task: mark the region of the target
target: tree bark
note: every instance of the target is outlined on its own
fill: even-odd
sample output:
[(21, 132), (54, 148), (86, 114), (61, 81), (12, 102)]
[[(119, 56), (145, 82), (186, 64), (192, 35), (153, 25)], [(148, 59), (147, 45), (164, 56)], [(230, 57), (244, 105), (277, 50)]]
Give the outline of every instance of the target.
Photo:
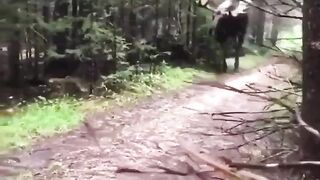
[[(42, 8), (42, 14), (44, 22), (49, 23), (51, 20), (51, 9), (50, 2), (45, 2)], [(50, 46), (51, 42), (51, 38), (52, 38), (50, 34), (47, 30), (44, 30), (44, 36), (46, 40), (44, 50), (45, 48), (45, 57), (47, 56), (47, 52), (46, 50), (48, 50)]]
[(155, 19), (154, 34), (154, 40), (156, 47), (159, 47), (158, 33), (159, 27), (159, 5), (160, 1), (159, 0), (155, 0)]
[(19, 86), (20, 84), (20, 62), (19, 55), (21, 51), (20, 36), (20, 32), (19, 30), (15, 30), (9, 42), (8, 49), (8, 56), (10, 72), (10, 75), (9, 80), (10, 78), (10, 84), (13, 86)]
[[(264, 41), (264, 34), (265, 30), (264, 32), (265, 26), (266, 16), (264, 12), (260, 10), (258, 10), (257, 18), (257, 22), (256, 33), (255, 32), (256, 36), (256, 43), (259, 45), (263, 45)], [(257, 2), (260, 8), (261, 7), (263, 6), (263, 1), (260, 0), (258, 1)]]
[[(74, 19), (72, 24), (71, 39), (71, 48), (74, 49), (76, 48), (77, 44), (77, 40), (78, 36), (77, 32), (81, 27), (81, 21), (77, 20)], [(79, 14), (78, 10), (79, 4), (78, 0), (72, 0), (72, 17), (77, 18), (78, 16), (78, 12)]]
[(277, 41), (278, 39), (279, 29), (279, 25), (280, 21), (279, 17), (275, 16), (273, 16), (272, 22), (271, 35), (270, 40), (272, 44), (272, 45), (276, 46)]
[(197, 51), (196, 53), (197, 41), (197, 16), (198, 14), (196, 5), (193, 3), (192, 7), (193, 12), (192, 25), (192, 51), (191, 62), (194, 63), (196, 62), (196, 55)]
[(192, 2), (194, 1), (190, 0), (188, 2), (187, 18), (186, 27), (186, 47), (189, 48), (190, 42), (190, 28), (191, 20)]
[[(320, 42), (320, 23), (319, 19), (320, 15), (319, 1), (311, 0), (305, 0), (303, 10), (304, 15), (303, 16), (303, 92), (302, 113), (302, 117), (309, 125), (318, 130), (320, 130), (320, 113), (319, 109), (320, 105)], [(311, 134), (302, 129), (302, 141), (301, 143), (303, 151), (303, 158), (305, 159), (320, 160), (320, 140)], [(320, 178), (320, 170), (312, 173), (316, 178)]]
[[(67, 36), (69, 35), (68, 30), (63, 30), (65, 31), (57, 32), (53, 37), (53, 41), (56, 46), (57, 52), (57, 53), (62, 54), (64, 54), (67, 48), (68, 40)], [(55, 3), (53, 14), (53, 20), (57, 21), (58, 19), (63, 18), (68, 15), (69, 3), (61, 0), (57, 0)]]
[(119, 26), (122, 28), (124, 28), (125, 16), (125, 0), (120, 0), (119, 15)]
[(182, 21), (182, 11), (183, 9), (182, 4), (182, 0), (178, 0), (178, 22), (179, 28), (178, 32), (180, 36), (183, 32), (182, 26), (183, 28)]
[(171, 28), (172, 14), (172, 0), (169, 0), (168, 3), (168, 13), (167, 22), (167, 26), (166, 30), (170, 35)]

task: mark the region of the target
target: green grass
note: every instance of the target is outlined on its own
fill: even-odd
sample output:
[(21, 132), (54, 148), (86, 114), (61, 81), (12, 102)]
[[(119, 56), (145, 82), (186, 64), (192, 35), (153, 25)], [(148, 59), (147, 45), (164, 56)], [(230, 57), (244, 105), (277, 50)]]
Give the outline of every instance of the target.
[(8, 150), (8, 149), (26, 146), (36, 137), (45, 136), (51, 136), (59, 132), (63, 132), (76, 126), (83, 118), (83, 113), (79, 112), (81, 103), (80, 103), (73, 99), (69, 98), (60, 99), (49, 101), (51, 100), (46, 101), (42, 100), (32, 103), (17, 110), (12, 115), (0, 116), (0, 151)]
[(76, 127), (81, 123), (86, 112), (90, 111), (99, 110), (106, 108), (111, 108), (117, 105), (124, 105), (128, 103), (136, 102), (140, 97), (144, 97), (158, 91), (178, 89), (186, 85), (185, 81), (189, 81), (193, 79), (195, 75), (204, 75), (204, 72), (190, 68), (181, 68), (165, 67), (162, 74), (149, 74), (139, 75), (129, 82), (125, 82), (129, 88), (108, 98), (99, 98), (88, 100), (77, 100), (71, 97), (52, 100), (46, 100), (42, 98), (25, 106), (19, 108), (12, 114), (0, 114), (0, 151), (4, 152), (11, 149), (28, 146), (38, 138), (50, 136), (68, 131)]
[(158, 92), (163, 92), (167, 91), (176, 90), (184, 87), (197, 76), (198, 77), (209, 78), (213, 79), (215, 78), (214, 74), (192, 68), (187, 68), (173, 67), (165, 66), (162, 70), (162, 74), (145, 74), (137, 75), (130, 81), (125, 81), (122, 83), (126, 84), (126, 88), (120, 93), (114, 94), (107, 99), (103, 98), (99, 98), (88, 101), (87, 100), (83, 107), (87, 111), (98, 110), (100, 109), (111, 108), (115, 106), (121, 106), (132, 103), (135, 103), (143, 97), (151, 95)]
[(166, 68), (163, 75), (162, 74), (163, 83), (159, 84), (163, 88), (172, 90), (183, 87), (185, 84), (186, 86), (186, 81), (192, 81), (192, 79), (196, 76), (207, 76), (205, 77), (211, 76), (211, 78), (215, 78), (215, 76), (214, 75), (210, 73), (206, 73), (200, 70), (196, 70), (192, 68), (180, 68), (176, 67), (178, 68)]
[[(86, 112), (103, 110), (117, 106), (122, 106), (128, 104), (137, 102), (141, 97), (145, 97), (155, 93), (179, 89), (184, 87), (196, 77), (215, 79), (215, 73), (206, 72), (200, 68), (187, 68), (164, 66), (161, 74), (144, 74), (136, 75), (132, 78), (126, 73), (119, 73), (116, 77), (121, 80), (118, 82), (123, 89), (120, 93), (114, 93), (107, 97), (97, 97), (87, 100), (78, 100), (74, 98), (68, 97), (52, 100), (47, 100), (43, 98), (20, 108), (12, 114), (8, 115), (0, 115), (0, 151), (5, 151), (14, 148), (28, 146), (38, 138), (50, 136), (68, 131), (78, 126), (83, 120)], [(262, 62), (266, 58), (256, 55), (248, 55), (240, 59), (240, 69), (250, 69), (255, 67)]]

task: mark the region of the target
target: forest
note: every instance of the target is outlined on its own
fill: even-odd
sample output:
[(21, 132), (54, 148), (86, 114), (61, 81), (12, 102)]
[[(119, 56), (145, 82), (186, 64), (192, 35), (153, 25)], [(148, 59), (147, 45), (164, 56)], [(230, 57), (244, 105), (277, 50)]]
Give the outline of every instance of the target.
[(320, 121), (317, 109), (320, 105), (320, 62), (320, 20), (320, 2), (311, 0), (112, 0), (0, 0), (0, 179), (110, 179), (131, 180), (142, 179), (203, 180), (212, 179), (235, 180), (311, 180), (320, 178), (320, 153)]

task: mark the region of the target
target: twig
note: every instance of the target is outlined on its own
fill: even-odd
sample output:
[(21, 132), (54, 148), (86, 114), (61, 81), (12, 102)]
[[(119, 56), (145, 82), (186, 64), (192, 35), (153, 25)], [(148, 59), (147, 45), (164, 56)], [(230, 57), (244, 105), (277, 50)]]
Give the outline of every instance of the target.
[(246, 141), (246, 142), (236, 146), (227, 148), (220, 149), (220, 151), (227, 150), (239, 149), (240, 148), (247, 145), (254, 143), (267, 137), (277, 132), (277, 130), (272, 130), (274, 131), (270, 131), (270, 132), (256, 138), (252, 140), (248, 141)]
[(279, 112), (284, 111), (286, 111), (286, 109), (275, 109), (277, 110), (263, 111), (256, 111), (248, 112), (250, 111), (244, 112), (246, 111), (236, 112), (238, 111), (230, 112), (226, 112), (214, 113), (210, 114), (213, 116), (220, 115), (232, 115), (247, 114), (251, 115), (254, 114), (266, 114)]
[(277, 157), (279, 157), (285, 154), (290, 154), (292, 151), (285, 150), (287, 151), (283, 150), (285, 151), (281, 151), (272, 155), (265, 158), (260, 161), (260, 163), (262, 163), (268, 161), (268, 160), (273, 159)]
[[(291, 40), (302, 40), (301, 36), (300, 38), (279, 38), (276, 40), (280, 41)], [(272, 38), (265, 38), (268, 40), (272, 40)]]
[[(273, 116), (275, 117), (265, 118), (249, 119), (245, 119), (241, 118), (235, 119), (219, 118), (212, 118), (212, 120), (217, 121), (233, 122), (240, 123), (245, 123), (247, 124), (261, 122), (267, 122), (265, 123), (273, 122), (275, 120), (284, 119), (288, 119), (291, 117), (289, 116)], [(236, 118), (235, 116), (234, 118)]]
[[(292, 92), (292, 88), (294, 87), (291, 87), (280, 89), (273, 87), (269, 86), (263, 87), (268, 89), (266, 90), (256, 90), (258, 89), (250, 85), (245, 85), (250, 89), (254, 89), (250, 92), (251, 91), (246, 91), (249, 93), (263, 94), (267, 93), (271, 93), (280, 92), (289, 94), (291, 95), (300, 96), (302, 95), (294, 92)], [(286, 81), (291, 84), (289, 80), (289, 82), (288, 81)]]
[(290, 18), (295, 19), (302, 20), (302, 17), (298, 16), (294, 16), (283, 14), (270, 11), (258, 6), (253, 4), (254, 3), (251, 3), (246, 0), (240, 0), (242, 1), (253, 7), (254, 7), (266, 13), (279, 17), (286, 18)]

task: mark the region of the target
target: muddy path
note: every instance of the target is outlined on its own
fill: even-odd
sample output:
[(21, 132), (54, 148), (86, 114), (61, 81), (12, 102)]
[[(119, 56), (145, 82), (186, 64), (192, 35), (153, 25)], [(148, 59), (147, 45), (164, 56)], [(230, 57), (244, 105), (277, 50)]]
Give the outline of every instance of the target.
[[(261, 111), (269, 103), (245, 95), (216, 88), (210, 86), (210, 80), (202, 83), (194, 84), (178, 92), (166, 95), (155, 95), (143, 102), (130, 107), (114, 109), (114, 111), (89, 113), (86, 118), (88, 123), (93, 127), (99, 142), (100, 148), (88, 134), (86, 128), (82, 127), (69, 133), (40, 142), (27, 151), (17, 152), (16, 156), (20, 158), (21, 162), (15, 165), (26, 166), (32, 169), (33, 179), (77, 179), (81, 180), (88, 179), (129, 179), (197, 179), (196, 177), (160, 176), (147, 177), (128, 175), (117, 176), (115, 172), (118, 167), (129, 166), (137, 168), (143, 168), (160, 162), (165, 166), (172, 166), (173, 160), (181, 157), (182, 151), (178, 143), (178, 139), (185, 139), (194, 144), (205, 149), (214, 156), (225, 156), (232, 159), (243, 160), (248, 160), (259, 156), (263, 156), (263, 152), (259, 151), (259, 147), (254, 146), (250, 148), (226, 150), (220, 150), (236, 146), (246, 141), (243, 137), (235, 136), (218, 136), (221, 127), (229, 126), (224, 122), (213, 121), (208, 113), (230, 111), (246, 111), (250, 112)], [(278, 73), (285, 74), (294, 67), (280, 61), (274, 61), (273, 65), (266, 65), (257, 70), (226, 76), (223, 80), (225, 84), (237, 88), (243, 88), (249, 83), (262, 83), (266, 85), (274, 86), (279, 83), (266, 77), (264, 72), (272, 71), (276, 68)], [(242, 118), (254, 119), (262, 115), (246, 115)]]

